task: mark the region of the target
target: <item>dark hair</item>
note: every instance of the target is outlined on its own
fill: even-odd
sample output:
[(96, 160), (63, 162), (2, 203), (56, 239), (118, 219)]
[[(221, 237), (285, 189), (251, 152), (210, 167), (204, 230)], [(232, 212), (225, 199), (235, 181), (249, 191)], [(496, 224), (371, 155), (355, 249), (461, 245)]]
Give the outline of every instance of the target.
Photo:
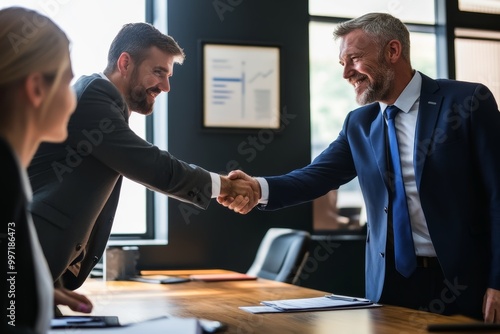
[(184, 52), (173, 38), (161, 32), (151, 24), (142, 22), (138, 23), (130, 23), (124, 25), (112, 42), (108, 54), (108, 63), (104, 73), (112, 73), (116, 68), (118, 59), (123, 52), (127, 52), (136, 63), (140, 64), (147, 56), (149, 49), (154, 46), (166, 53), (175, 57), (175, 63), (182, 63), (185, 57)]
[(335, 39), (342, 37), (357, 29), (361, 29), (375, 40), (380, 45), (384, 45), (394, 39), (400, 41), (402, 46), (402, 54), (404, 59), (410, 62), (410, 36), (407, 27), (397, 18), (389, 14), (383, 13), (369, 13), (359, 17), (339, 24), (333, 34)]

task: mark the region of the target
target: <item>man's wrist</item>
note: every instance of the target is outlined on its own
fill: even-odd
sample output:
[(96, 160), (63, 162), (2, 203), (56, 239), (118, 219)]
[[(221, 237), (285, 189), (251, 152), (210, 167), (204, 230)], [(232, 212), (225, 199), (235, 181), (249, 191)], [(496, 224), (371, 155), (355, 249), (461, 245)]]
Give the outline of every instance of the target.
[(210, 174), (212, 182), (212, 193), (211, 198), (217, 198), (220, 194), (222, 190), (222, 184), (224, 180), (222, 175), (217, 174), (212, 172), (210, 172)]
[(260, 194), (258, 203), (266, 205), (268, 203), (269, 193), (269, 187), (266, 179), (262, 177), (255, 177), (254, 179), (259, 183), (260, 187)]

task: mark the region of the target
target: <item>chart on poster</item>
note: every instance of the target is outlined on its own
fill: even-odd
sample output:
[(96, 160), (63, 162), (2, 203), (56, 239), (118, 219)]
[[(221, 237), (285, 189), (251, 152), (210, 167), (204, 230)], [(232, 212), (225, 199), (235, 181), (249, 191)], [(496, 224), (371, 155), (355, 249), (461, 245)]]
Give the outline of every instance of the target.
[(204, 127), (256, 128), (279, 128), (279, 97), (280, 93), (279, 72), (279, 47), (245, 45), (211, 44), (203, 45)]

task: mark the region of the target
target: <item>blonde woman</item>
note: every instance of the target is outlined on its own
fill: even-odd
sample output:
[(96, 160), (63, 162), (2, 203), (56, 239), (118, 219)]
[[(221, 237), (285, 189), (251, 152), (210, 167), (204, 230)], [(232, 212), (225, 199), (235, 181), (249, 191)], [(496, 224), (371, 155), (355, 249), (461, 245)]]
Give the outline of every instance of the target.
[(69, 84), (73, 77), (69, 52), (69, 41), (65, 34), (48, 18), (34, 11), (19, 7), (11, 7), (0, 10), (0, 162), (3, 171), (0, 175), (0, 250), (2, 266), (0, 277), (0, 284), (2, 296), (2, 333), (47, 333), (53, 313), (53, 304), (68, 305), (72, 310), (89, 313), (92, 309), (92, 304), (87, 298), (74, 292), (63, 289), (53, 289), (53, 283), (28, 210), (30, 205), (31, 191), (26, 172), (27, 167), (41, 142), (62, 142), (67, 136), (67, 123), (75, 107), (75, 96)]

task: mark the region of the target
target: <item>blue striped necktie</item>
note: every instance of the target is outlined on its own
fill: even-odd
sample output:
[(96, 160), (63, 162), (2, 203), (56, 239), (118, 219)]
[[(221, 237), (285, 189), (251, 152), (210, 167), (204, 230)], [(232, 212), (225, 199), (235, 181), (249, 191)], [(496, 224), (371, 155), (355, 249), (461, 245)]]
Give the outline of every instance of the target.
[(395, 118), (400, 109), (395, 106), (388, 106), (385, 111), (387, 119), (390, 157), (393, 174), (392, 197), (392, 220), (394, 240), (395, 264), (397, 271), (405, 277), (409, 277), (416, 268), (416, 257), (415, 253), (410, 220), (401, 166), (398, 144), (395, 125)]

